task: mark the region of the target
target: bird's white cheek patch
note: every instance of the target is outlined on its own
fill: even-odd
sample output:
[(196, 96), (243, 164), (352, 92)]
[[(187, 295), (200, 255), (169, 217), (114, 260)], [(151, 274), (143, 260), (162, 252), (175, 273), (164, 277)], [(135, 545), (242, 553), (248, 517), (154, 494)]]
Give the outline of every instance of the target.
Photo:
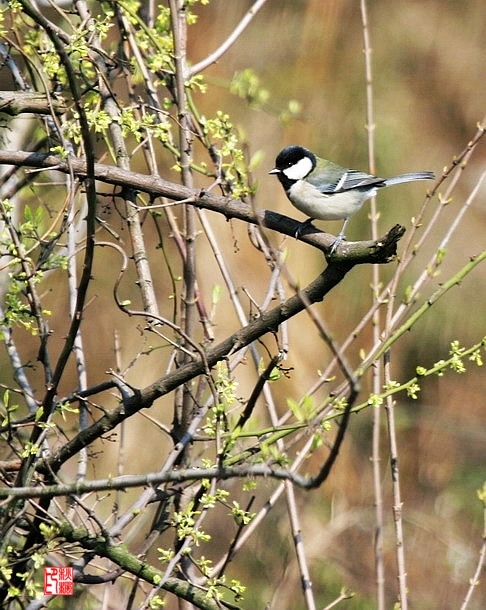
[(306, 177), (311, 171), (313, 167), (311, 159), (304, 157), (295, 164), (288, 168), (282, 171), (288, 179), (293, 180), (300, 180)]

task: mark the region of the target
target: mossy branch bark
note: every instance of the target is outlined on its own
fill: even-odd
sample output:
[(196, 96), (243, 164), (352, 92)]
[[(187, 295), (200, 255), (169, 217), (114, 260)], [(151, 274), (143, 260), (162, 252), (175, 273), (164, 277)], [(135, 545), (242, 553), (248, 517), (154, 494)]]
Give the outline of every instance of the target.
[[(206, 591), (193, 585), (189, 582), (172, 577), (165, 578), (162, 572), (154, 568), (131, 553), (124, 544), (115, 544), (103, 535), (91, 535), (85, 528), (74, 528), (67, 522), (63, 522), (59, 528), (59, 535), (68, 542), (79, 544), (84, 549), (92, 550), (98, 555), (108, 559), (124, 570), (151, 584), (171, 593), (193, 604), (202, 610), (220, 610), (222, 604), (206, 597)], [(239, 609), (234, 604), (223, 603), (224, 606), (233, 610)]]

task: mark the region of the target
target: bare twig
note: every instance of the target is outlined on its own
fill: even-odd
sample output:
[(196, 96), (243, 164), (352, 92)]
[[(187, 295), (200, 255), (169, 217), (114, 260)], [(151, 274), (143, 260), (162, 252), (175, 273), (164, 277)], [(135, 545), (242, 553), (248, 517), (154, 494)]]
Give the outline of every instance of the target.
[[(377, 610), (385, 610), (385, 580), (383, 550), (383, 530), (384, 524), (382, 480), (381, 471), (381, 449), (380, 445), (381, 431), (381, 409), (375, 408), (373, 414), (372, 461), (376, 526), (374, 543), (375, 547), (375, 562)], [(372, 50), (370, 36), (367, 4), (366, 0), (361, 0), (360, 4), (363, 33), (366, 85), (366, 121), (369, 169), (371, 174), (375, 174), (375, 128), (372, 59)], [(380, 312), (380, 268), (375, 265), (372, 269), (372, 290), (374, 303), (372, 321), (373, 339), (375, 344), (379, 342), (381, 333)], [(378, 394), (381, 387), (382, 371), (381, 362), (377, 361), (372, 369), (372, 381), (374, 394)], [(371, 200), (370, 212), (372, 236), (375, 240), (378, 234), (378, 216), (375, 196)]]
[(481, 575), (486, 565), (486, 485), (483, 485), (483, 489), (478, 491), (479, 498), (483, 505), (483, 527), (482, 542), (475, 571), (473, 576), (470, 580), (470, 584), (467, 593), (459, 610), (467, 610), (475, 591), (480, 583)]
[(261, 9), (268, 0), (257, 0), (247, 12), (245, 16), (240, 20), (235, 28), (228, 38), (212, 53), (207, 57), (188, 69), (188, 73), (186, 77), (192, 77), (218, 61), (238, 39), (260, 9)]

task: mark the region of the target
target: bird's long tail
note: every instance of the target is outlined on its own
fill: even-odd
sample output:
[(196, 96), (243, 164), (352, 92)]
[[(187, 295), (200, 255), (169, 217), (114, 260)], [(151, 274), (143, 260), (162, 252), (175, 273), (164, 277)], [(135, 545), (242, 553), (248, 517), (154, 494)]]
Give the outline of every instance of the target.
[(414, 181), (425, 180), (430, 180), (435, 179), (435, 174), (432, 172), (415, 172), (398, 175), (384, 180), (387, 187), (392, 185)]

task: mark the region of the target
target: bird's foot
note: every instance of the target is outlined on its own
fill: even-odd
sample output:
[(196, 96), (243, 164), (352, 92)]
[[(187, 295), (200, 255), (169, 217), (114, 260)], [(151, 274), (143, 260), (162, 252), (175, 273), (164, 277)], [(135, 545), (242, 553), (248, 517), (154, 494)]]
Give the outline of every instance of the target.
[(294, 235), (295, 238), (298, 239), (304, 230), (312, 223), (314, 219), (313, 218), (309, 218), (303, 222), (299, 223), (295, 232)]
[(336, 237), (334, 241), (332, 242), (331, 247), (330, 254), (333, 254), (338, 247), (339, 246), (340, 246), (343, 241), (346, 241), (346, 237), (341, 231)]

